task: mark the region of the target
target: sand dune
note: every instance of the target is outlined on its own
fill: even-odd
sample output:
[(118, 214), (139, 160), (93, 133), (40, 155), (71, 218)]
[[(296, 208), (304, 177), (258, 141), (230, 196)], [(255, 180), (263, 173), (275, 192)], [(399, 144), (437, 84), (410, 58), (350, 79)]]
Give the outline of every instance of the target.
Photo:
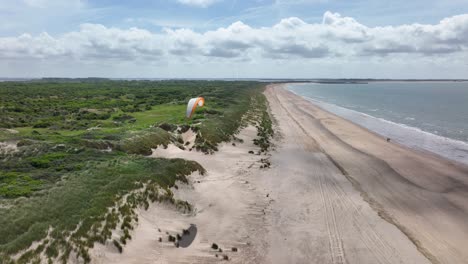
[[(151, 205), (148, 211), (141, 210), (139, 224), (132, 235), (133, 239), (124, 249), (122, 255), (113, 249), (101, 246), (93, 251), (94, 263), (207, 263), (220, 262), (225, 254), (232, 263), (257, 263), (262, 262), (263, 256), (259, 254), (261, 245), (253, 242), (254, 238), (262, 234), (264, 218), (263, 212), (269, 201), (264, 190), (253, 184), (251, 179), (255, 179), (257, 173), (262, 173), (260, 169), (260, 160), (263, 156), (248, 154), (248, 151), (256, 148), (252, 142), (257, 132), (255, 127), (249, 126), (243, 130), (238, 137), (244, 140), (244, 144), (237, 142), (235, 147), (230, 143), (224, 143), (214, 155), (206, 155), (200, 152), (192, 151), (184, 151), (171, 144), (166, 150), (162, 147), (154, 150), (153, 157), (182, 158), (199, 162), (207, 171), (206, 175), (195, 174), (189, 177), (190, 185), (178, 184), (178, 190), (174, 190), (175, 196), (179, 199), (188, 201), (195, 206), (194, 214), (183, 214), (177, 211), (173, 207), (156, 203)], [(168, 242), (168, 233), (174, 235), (187, 228), (192, 224), (197, 226), (197, 234), (192, 244), (186, 248), (176, 248), (172, 242)], [(221, 248), (222, 252), (210, 248), (213, 242)], [(239, 252), (232, 252), (233, 246)], [(161, 236), (163, 242), (158, 241)]]
[[(171, 145), (167, 149), (159, 148), (152, 153), (154, 157), (181, 158), (197, 161), (208, 171), (206, 175), (191, 175), (189, 185), (180, 185), (175, 194), (179, 199), (186, 200), (195, 206), (194, 214), (182, 214), (169, 206), (153, 204), (148, 211), (141, 211), (139, 224), (132, 234), (133, 238), (121, 254), (111, 247), (99, 246), (93, 250), (94, 263), (209, 263), (221, 261), (224, 254), (234, 263), (466, 263), (468, 256), (463, 250), (468, 245), (467, 168), (425, 153), (419, 153), (401, 146), (386, 142), (383, 138), (320, 109), (303, 99), (277, 86), (269, 86), (265, 92), (276, 122), (276, 147), (268, 156), (247, 154), (249, 150), (257, 150), (252, 141), (256, 136), (255, 128), (250, 126), (242, 130), (239, 136), (245, 143), (224, 143), (214, 155), (181, 150)], [(176, 248), (173, 243), (167, 241), (167, 233), (176, 234), (192, 224), (197, 226), (197, 236), (188, 248)], [(261, 158), (270, 158), (271, 169), (259, 169)], [(211, 249), (211, 243), (217, 243), (224, 252)], [(238, 252), (231, 251), (234, 246)]]

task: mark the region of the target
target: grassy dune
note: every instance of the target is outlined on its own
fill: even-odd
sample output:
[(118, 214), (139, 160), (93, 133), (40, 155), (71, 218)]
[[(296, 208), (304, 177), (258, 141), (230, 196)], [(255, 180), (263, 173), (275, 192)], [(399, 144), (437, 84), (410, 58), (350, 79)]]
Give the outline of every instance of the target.
[[(261, 96), (262, 85), (250, 82), (169, 81), (165, 82), (131, 81), (101, 81), (97, 82), (46, 82), (0, 83), (0, 142), (15, 142), (19, 149), (0, 154), (0, 263), (33, 263), (42, 260), (59, 260), (65, 263), (72, 252), (86, 262), (90, 261), (87, 251), (97, 242), (114, 244), (120, 251), (130, 237), (129, 232), (138, 220), (135, 213), (137, 207), (147, 208), (149, 202), (162, 201), (171, 202), (183, 210), (190, 210), (190, 204), (173, 199), (170, 189), (177, 180), (186, 181), (186, 176), (196, 171), (203, 173), (204, 169), (196, 163), (178, 159), (172, 160), (148, 158), (152, 148), (160, 147), (180, 140), (178, 134), (184, 129), (191, 128), (197, 132), (195, 148), (206, 153), (214, 152), (220, 142), (231, 139), (239, 129), (244, 115)], [(205, 96), (207, 106), (198, 110), (192, 120), (186, 120), (184, 116), (187, 99), (197, 96)]]

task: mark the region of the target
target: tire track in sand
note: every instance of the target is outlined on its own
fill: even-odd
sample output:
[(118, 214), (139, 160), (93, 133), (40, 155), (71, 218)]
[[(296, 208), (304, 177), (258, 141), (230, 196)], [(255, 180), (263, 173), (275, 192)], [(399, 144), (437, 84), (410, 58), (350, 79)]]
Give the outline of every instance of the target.
[[(369, 250), (375, 256), (377, 263), (403, 263), (403, 261), (400, 257), (395, 248), (386, 241), (381, 235), (370, 223), (366, 221), (365, 217), (357, 207), (353, 200), (349, 198), (345, 192), (340, 186), (337, 180), (333, 177), (327, 177), (326, 180), (332, 182), (324, 185), (328, 187), (327, 191), (332, 191), (337, 195), (336, 204), (340, 204), (343, 209), (347, 209), (350, 211), (349, 215), (353, 220), (353, 226), (360, 234), (360, 239)], [(288, 109), (279, 101), (282, 108), (287, 112), (289, 117), (299, 126), (306, 136), (312, 139), (316, 142), (312, 135), (300, 124), (305, 120), (300, 120), (293, 116), (290, 110)], [(346, 178), (348, 178), (348, 174), (329, 154), (324, 151), (320, 145), (318, 145), (319, 148)], [(293, 109), (313, 119), (317, 118), (293, 103)], [(316, 124), (329, 133), (323, 126), (319, 120)]]
[(324, 192), (324, 186), (321, 175), (319, 177), (319, 184), (321, 196), (325, 211), (325, 216), (327, 228), (329, 239), (329, 244), (331, 256), (332, 263), (337, 264), (345, 264), (346, 262), (343, 246), (342, 240), (337, 224), (336, 219), (336, 215), (333, 204), (328, 194), (330, 192)]
[[(329, 198), (330, 191), (324, 191), (324, 184), (322, 180), (322, 176), (318, 176), (321, 197), (325, 212), (325, 220), (329, 241), (329, 246), (331, 261), (331, 263), (336, 264), (346, 264), (345, 252), (343, 246), (343, 241), (337, 224), (335, 208), (334, 209), (333, 203), (330, 197)], [(283, 105), (275, 93), (275, 98), (277, 102), (284, 110), (288, 116), (290, 120), (294, 122), (302, 131), (306, 137), (310, 138), (315, 148), (320, 147), (317, 143), (298, 122), (292, 115), (288, 109)]]
[[(338, 227), (343, 225), (347, 218), (343, 218), (337, 225), (336, 206), (338, 206), (342, 216), (350, 216), (354, 229), (360, 233), (360, 239), (365, 247), (373, 254), (377, 263), (403, 263), (394, 247), (392, 247), (370, 223), (366, 221), (365, 217), (351, 198), (348, 197), (346, 193), (341, 187), (339, 182), (335, 177), (332, 171), (329, 178), (322, 174), (318, 177), (321, 196), (325, 211), (325, 216), (329, 240), (329, 244), (332, 261), (332, 263), (346, 263), (345, 254), (343, 244), (343, 240)], [(347, 172), (328, 155), (316, 142), (312, 135), (301, 125), (302, 121), (295, 118), (288, 108), (286, 108), (275, 94), (275, 99), (288, 116), (302, 131), (307, 138), (310, 138), (325, 155), (330, 162), (336, 166), (338, 170), (346, 177)], [(330, 197), (331, 194), (336, 195), (335, 199)], [(305, 111), (301, 109), (295, 109), (301, 112)], [(312, 118), (316, 118), (308, 114), (306, 114)]]

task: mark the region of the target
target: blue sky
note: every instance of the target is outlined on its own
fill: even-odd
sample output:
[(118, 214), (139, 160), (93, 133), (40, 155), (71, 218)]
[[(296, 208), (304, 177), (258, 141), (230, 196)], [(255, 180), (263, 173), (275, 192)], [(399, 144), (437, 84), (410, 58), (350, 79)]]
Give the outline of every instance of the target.
[(55, 76), (152, 77), (354, 77), (397, 78), (468, 78), (467, 51), (468, 27), (468, 0), (387, 1), (365, 0), (254, 0), (250, 1), (234, 0), (146, 0), (124, 1), (96, 0), (0, 0), (0, 70), (4, 76), (27, 77)]
[(67, 1), (51, 0), (29, 0), (19, 4), (9, 0), (0, 0), (0, 23), (7, 26), (1, 26), (0, 34), (4, 36), (13, 34), (46, 32), (53, 33), (62, 33), (75, 29), (82, 23), (96, 23), (108, 26), (129, 27), (143, 27), (150, 30), (156, 31), (166, 27), (186, 27), (198, 30), (204, 30), (227, 26), (239, 20), (252, 26), (270, 26), (287, 17), (298, 17), (307, 22), (320, 22), (324, 13), (328, 11), (335, 12), (358, 19), (361, 23), (371, 26), (379, 26), (421, 23), (433, 24), (446, 17), (461, 14), (468, 13), (468, 0), (416, 0), (412, 1), (402, 0), (385, 1), (377, 0), (359, 0), (355, 1), (339, 0), (254, 0), (250, 1), (240, 0), (208, 0), (206, 6), (198, 4), (185, 4), (176, 0), (141, 0), (127, 1), (93, 0), (82, 1), (72, 0)]

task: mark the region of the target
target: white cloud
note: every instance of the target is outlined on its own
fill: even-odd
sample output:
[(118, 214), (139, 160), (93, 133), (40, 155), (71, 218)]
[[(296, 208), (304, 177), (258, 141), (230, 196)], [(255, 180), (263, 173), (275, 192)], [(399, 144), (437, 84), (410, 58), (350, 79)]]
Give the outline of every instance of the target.
[(214, 4), (215, 3), (219, 1), (220, 0), (177, 0), (179, 3), (187, 5), (199, 7), (203, 7), (204, 8)]
[[(138, 28), (123, 29), (94, 24), (83, 24), (78, 31), (70, 32), (56, 37), (45, 33), (34, 36), (27, 34), (14, 37), (0, 37), (0, 68), (13, 61), (22, 61), (41, 62), (45, 59), (52, 61), (63, 60), (70, 64), (76, 63), (123, 64), (133, 63), (142, 67), (146, 65), (172, 63), (187, 63), (197, 65), (220, 62), (226, 65), (236, 62), (255, 64), (260, 63), (266, 64), (278, 61), (300, 65), (334, 62), (338, 65), (352, 64), (357, 61), (377, 62), (382, 58), (388, 58), (385, 63), (400, 63), (405, 60), (426, 65), (449, 58), (455, 62), (468, 57), (468, 14), (446, 18), (434, 25), (417, 24), (381, 27), (368, 27), (349, 17), (344, 17), (337, 13), (325, 12), (322, 23), (307, 23), (296, 17), (284, 19), (270, 27), (252, 27), (241, 22), (234, 23), (228, 27), (204, 32), (196, 32), (190, 29), (167, 29), (157, 33)], [(464, 62), (463, 67), (468, 67)]]

